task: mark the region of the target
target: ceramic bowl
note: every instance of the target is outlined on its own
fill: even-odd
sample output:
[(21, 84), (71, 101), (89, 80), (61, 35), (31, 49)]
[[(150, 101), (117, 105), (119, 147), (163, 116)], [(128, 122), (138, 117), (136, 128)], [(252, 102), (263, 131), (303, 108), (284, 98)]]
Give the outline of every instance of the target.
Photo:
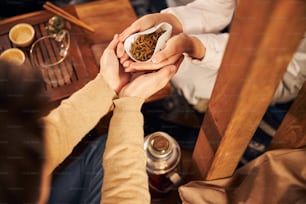
[[(140, 62), (149, 61), (153, 55), (159, 51), (164, 48), (165, 45), (167, 40), (171, 37), (172, 30), (172, 26), (170, 24), (166, 23), (162, 23), (158, 25), (147, 30), (141, 32), (135, 33), (130, 36), (125, 40), (124, 44), (124, 48), (126, 52), (130, 58), (137, 62)], [(156, 43), (156, 45), (152, 55), (150, 58), (142, 61), (135, 58), (131, 52), (131, 48), (132, 44), (136, 41), (139, 36), (144, 35), (148, 35), (153, 33), (159, 29), (162, 29), (160, 30), (164, 31), (159, 37)]]
[(12, 27), (9, 32), (9, 38), (13, 44), (14, 44), (19, 47), (26, 47), (30, 45), (33, 41), (35, 35), (35, 31), (32, 25), (31, 25), (27, 23), (19, 23)]
[(0, 58), (2, 60), (4, 60), (8, 62), (13, 63), (17, 65), (22, 65), (25, 61), (25, 55), (23, 51), (17, 48), (9, 48), (1, 53)]

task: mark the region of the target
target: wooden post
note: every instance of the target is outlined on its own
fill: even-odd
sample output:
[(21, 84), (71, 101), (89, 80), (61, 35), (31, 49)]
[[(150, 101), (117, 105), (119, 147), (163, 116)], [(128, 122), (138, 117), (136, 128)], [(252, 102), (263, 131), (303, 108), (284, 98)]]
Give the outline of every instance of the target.
[(297, 97), (294, 102), (291, 106), (283, 121), (281, 125), (277, 131), (270, 145), (270, 149), (291, 148), (298, 148), (306, 146), (306, 82), (305, 82)]
[(254, 1), (240, 0), (236, 10), (230, 32), (230, 36), (229, 40), (216, 82), (195, 148), (193, 158), (203, 178), (209, 180), (227, 177), (232, 175), (240, 159), (265, 112), (293, 54), (297, 47), (306, 29), (306, 1), (300, 0), (262, 0)]

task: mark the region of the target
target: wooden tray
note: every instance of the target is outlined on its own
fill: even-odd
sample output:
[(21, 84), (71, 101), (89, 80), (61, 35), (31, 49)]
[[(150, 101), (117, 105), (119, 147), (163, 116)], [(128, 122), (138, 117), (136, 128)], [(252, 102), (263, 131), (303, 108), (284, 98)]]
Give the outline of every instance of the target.
[[(30, 54), (29, 56), (30, 47), (25, 48), (21, 48), (25, 53), (27, 57), (27, 63), (34, 69), (39, 69), (45, 81), (45, 92), (49, 97), (51, 101), (57, 101), (70, 95), (74, 92), (79, 89), (96, 76), (98, 72), (98, 65), (90, 47), (90, 43), (86, 37), (83, 29), (67, 21), (66, 22), (66, 28), (70, 34), (70, 46), (67, 57), (61, 64), (48, 68), (38, 68), (31, 65)], [(34, 28), (36, 32), (34, 41), (47, 34), (45, 27), (48, 21), (54, 14), (47, 11), (40, 11), (0, 21), (0, 53), (7, 49), (15, 46), (10, 41), (8, 35), (9, 29), (17, 23), (30, 23)], [(65, 9), (77, 17), (75, 7), (73, 5), (65, 7)], [(54, 51), (51, 46), (46, 46), (49, 56), (53, 55)]]

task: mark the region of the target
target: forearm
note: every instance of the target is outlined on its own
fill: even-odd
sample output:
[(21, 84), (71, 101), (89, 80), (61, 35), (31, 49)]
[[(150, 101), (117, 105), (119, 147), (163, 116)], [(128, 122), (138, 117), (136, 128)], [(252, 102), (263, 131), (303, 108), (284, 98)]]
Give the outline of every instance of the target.
[(45, 125), (45, 141), (48, 170), (49, 173), (70, 154), (75, 146), (98, 122), (106, 113), (108, 113), (112, 104), (112, 100), (115, 96), (115, 92), (109, 88), (109, 87), (99, 75), (94, 80), (85, 85), (82, 89), (73, 94), (70, 98), (63, 100), (59, 107), (50, 112), (44, 119)]
[(115, 107), (112, 118), (110, 122), (109, 133), (103, 158), (104, 176), (102, 191), (102, 198), (101, 203), (139, 203), (141, 204), (150, 203), (150, 197), (148, 187), (148, 180), (146, 172), (146, 155), (143, 146), (144, 139), (143, 126), (143, 117), (140, 110), (144, 100), (136, 97), (124, 97), (114, 101)]

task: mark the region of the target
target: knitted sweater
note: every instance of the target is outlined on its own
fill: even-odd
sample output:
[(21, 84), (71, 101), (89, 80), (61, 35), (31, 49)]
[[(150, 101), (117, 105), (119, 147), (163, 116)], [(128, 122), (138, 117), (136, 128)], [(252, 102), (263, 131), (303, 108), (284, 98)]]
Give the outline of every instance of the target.
[(73, 149), (81, 140), (99, 121), (104, 116), (113, 108), (113, 102), (115, 105), (113, 115), (110, 123), (109, 132), (103, 159), (104, 177), (102, 190), (102, 198), (101, 203), (150, 203), (150, 197), (148, 187), (148, 181), (146, 171), (146, 156), (143, 147), (144, 134), (143, 131), (143, 117), (140, 110), (144, 100), (136, 97), (129, 97), (114, 99), (116, 95), (110, 88), (99, 74), (97, 77), (67, 99), (62, 101), (59, 107), (53, 110), (44, 118), (45, 128), (45, 142), (46, 166), (47, 172), (50, 176), (52, 171), (71, 153)]

